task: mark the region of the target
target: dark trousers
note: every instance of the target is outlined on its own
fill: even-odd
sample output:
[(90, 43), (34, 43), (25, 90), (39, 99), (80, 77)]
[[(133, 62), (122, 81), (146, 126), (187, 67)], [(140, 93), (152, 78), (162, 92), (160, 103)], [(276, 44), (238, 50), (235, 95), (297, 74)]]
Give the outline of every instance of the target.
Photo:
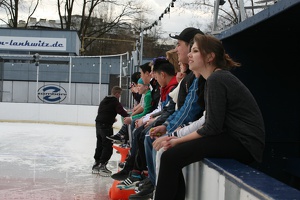
[(139, 171), (148, 170), (147, 165), (146, 157), (145, 152), (145, 146), (144, 144), (145, 136), (150, 129), (152, 128), (151, 123), (150, 125), (143, 129), (138, 136), (137, 140), (138, 152), (136, 156), (135, 164), (134, 168), (137, 169), (141, 170)]
[(132, 131), (132, 138), (130, 151), (129, 155), (126, 159), (126, 164), (124, 168), (126, 170), (130, 171), (134, 169), (136, 155), (138, 151), (137, 140), (139, 137), (139, 136), (144, 128), (144, 126), (140, 126)]
[(113, 153), (113, 149), (111, 140), (107, 139), (106, 136), (109, 136), (113, 135), (113, 129), (111, 126), (103, 125), (105, 124), (96, 123), (96, 137), (97, 139), (95, 152), (94, 157), (95, 161), (100, 163), (105, 164), (108, 162), (111, 157)]
[(147, 170), (147, 166), (146, 162), (145, 153), (143, 142), (145, 137), (145, 130), (149, 130), (150, 128), (149, 126), (145, 128), (144, 126), (140, 126), (131, 133), (133, 134), (132, 141), (132, 145), (130, 151), (130, 155), (126, 160), (126, 164), (124, 169), (130, 171), (134, 169), (140, 171)]
[(159, 174), (157, 178), (157, 184), (155, 194), (155, 200), (185, 200), (185, 183), (182, 171), (182, 168), (192, 163), (200, 161), (204, 158), (222, 158), (235, 159), (243, 163), (248, 164), (254, 161), (253, 157), (241, 143), (227, 134), (224, 133), (219, 135), (200, 138), (183, 143), (177, 145), (167, 150), (162, 154), (161, 158)]

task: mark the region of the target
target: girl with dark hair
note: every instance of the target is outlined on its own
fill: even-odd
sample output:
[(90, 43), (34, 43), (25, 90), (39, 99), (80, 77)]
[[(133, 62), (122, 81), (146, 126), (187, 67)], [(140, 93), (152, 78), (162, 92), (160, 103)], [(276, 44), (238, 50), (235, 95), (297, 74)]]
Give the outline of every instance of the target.
[(265, 143), (265, 129), (262, 115), (255, 99), (247, 87), (236, 77), (228, 70), (241, 66), (240, 64), (231, 59), (226, 53), (220, 40), (208, 35), (195, 34), (194, 41), (191, 51), (188, 55), (190, 69), (199, 73), (206, 79), (204, 98), (206, 111), (204, 124), (197, 130), (189, 134), (179, 138), (171, 135), (161, 147), (155, 147), (159, 149), (162, 147), (166, 149), (161, 156), (159, 173), (155, 193), (155, 200), (175, 200), (185, 199), (185, 182), (182, 172), (182, 168), (192, 163), (200, 161), (204, 158), (222, 158), (235, 159), (243, 163), (249, 164), (254, 161), (261, 162)]

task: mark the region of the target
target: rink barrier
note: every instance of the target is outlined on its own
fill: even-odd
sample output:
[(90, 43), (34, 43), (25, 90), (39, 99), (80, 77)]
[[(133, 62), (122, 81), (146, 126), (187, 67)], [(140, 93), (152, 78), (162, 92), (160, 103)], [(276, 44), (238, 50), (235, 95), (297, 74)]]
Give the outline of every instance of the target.
[[(67, 124), (70, 125), (95, 126), (95, 120), (98, 110), (98, 106), (79, 105), (51, 104), (27, 103), (18, 103), (0, 102), (0, 121), (5, 122), (17, 122), (40, 123)], [(117, 122), (112, 125), (116, 128), (121, 128), (122, 124), (121, 116), (117, 114)]]
[(183, 171), (186, 181), (186, 188), (187, 192), (186, 196), (186, 200), (207, 200), (205, 199), (214, 200), (287, 200), (300, 200), (300, 191), (285, 184), (251, 167), (243, 164), (235, 160), (227, 159), (217, 159), (209, 158), (199, 162), (193, 163), (183, 169)]

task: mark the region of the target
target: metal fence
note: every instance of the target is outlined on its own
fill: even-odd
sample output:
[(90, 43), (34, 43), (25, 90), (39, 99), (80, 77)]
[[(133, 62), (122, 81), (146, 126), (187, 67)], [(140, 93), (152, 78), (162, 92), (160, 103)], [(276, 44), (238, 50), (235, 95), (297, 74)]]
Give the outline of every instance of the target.
[(118, 85), (123, 88), (124, 92), (122, 93), (121, 102), (126, 107), (131, 107), (132, 103), (132, 97), (128, 88), (130, 84), (130, 75), (137, 70), (137, 66), (133, 66), (132, 58), (129, 58), (128, 52), (123, 54), (100, 56), (61, 56), (39, 55), (39, 59), (30, 55), (0, 55), (0, 102), (31, 103), (46, 103), (84, 105), (98, 105), (101, 100), (108, 94), (113, 86)]

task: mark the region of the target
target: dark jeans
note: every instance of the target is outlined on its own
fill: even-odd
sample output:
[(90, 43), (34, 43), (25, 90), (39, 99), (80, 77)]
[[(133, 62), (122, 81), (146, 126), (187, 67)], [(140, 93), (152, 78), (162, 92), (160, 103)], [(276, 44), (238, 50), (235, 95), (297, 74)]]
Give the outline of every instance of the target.
[(135, 158), (138, 150), (137, 143), (137, 138), (139, 138), (139, 134), (141, 133), (144, 128), (144, 126), (141, 126), (137, 128), (132, 131), (132, 138), (130, 152), (129, 156), (130, 155), (126, 160), (126, 164), (124, 169), (128, 170), (129, 171), (133, 170), (134, 168)]
[(130, 155), (126, 160), (126, 164), (124, 169), (130, 171), (134, 169), (140, 171), (147, 170), (147, 165), (146, 161), (144, 145), (144, 141), (145, 135), (151, 127), (152, 126), (149, 126), (145, 128), (144, 126), (140, 126), (140, 127), (134, 130), (133, 132), (133, 136), (132, 145), (130, 151)]
[(254, 161), (253, 157), (251, 155), (245, 147), (238, 141), (227, 134), (225, 133), (219, 135), (200, 138), (179, 144), (163, 152), (161, 158), (159, 174), (157, 178), (157, 184), (155, 194), (155, 200), (185, 200), (185, 183), (182, 171), (182, 168), (192, 163), (200, 161), (204, 158), (218, 158), (235, 159), (243, 163), (248, 164)]
[(146, 133), (149, 131), (152, 126), (151, 127), (151, 123), (150, 125), (143, 129), (137, 137), (136, 142), (138, 151), (137, 152), (135, 161), (134, 165), (134, 169), (137, 169), (141, 171), (146, 170), (148, 171), (147, 163), (146, 159), (145, 150), (144, 141)]
[(111, 126), (107, 126), (103, 124), (97, 123), (96, 124), (96, 136), (97, 140), (95, 152), (94, 157), (95, 161), (103, 164), (107, 163), (111, 157), (113, 153), (113, 149), (111, 140), (107, 139), (106, 136), (110, 136), (113, 135), (113, 129)]

